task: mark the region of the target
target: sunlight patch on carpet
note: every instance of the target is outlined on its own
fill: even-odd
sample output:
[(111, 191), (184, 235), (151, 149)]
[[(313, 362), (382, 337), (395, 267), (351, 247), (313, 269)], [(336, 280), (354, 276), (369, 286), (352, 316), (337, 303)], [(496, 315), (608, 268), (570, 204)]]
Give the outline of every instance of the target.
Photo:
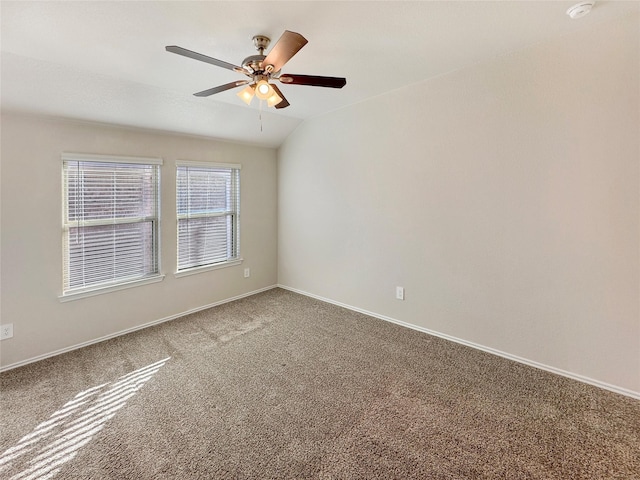
[(156, 374), (171, 357), (169, 357), (124, 375), (117, 380), (92, 387), (79, 393), (22, 439), (14, 446), (8, 449), (0, 455), (0, 473), (19, 461), (20, 457), (28, 452), (35, 454), (22, 468), (20, 472), (12, 476), (10, 480), (41, 480), (53, 478), (60, 470), (65, 463), (74, 458), (83, 446), (87, 444), (145, 383)]

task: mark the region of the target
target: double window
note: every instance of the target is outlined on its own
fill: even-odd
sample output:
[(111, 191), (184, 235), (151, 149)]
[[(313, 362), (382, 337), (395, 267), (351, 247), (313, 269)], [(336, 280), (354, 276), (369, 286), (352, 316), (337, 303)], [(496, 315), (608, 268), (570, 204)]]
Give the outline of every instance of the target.
[(95, 156), (63, 154), (63, 189), (64, 193), (63, 232), (63, 291), (65, 295), (153, 279), (159, 277), (159, 170), (162, 160), (145, 158)]
[(178, 162), (176, 189), (177, 194), (178, 242), (178, 260), (177, 267), (178, 273), (192, 271), (239, 262), (239, 223), (240, 165), (187, 162)]
[[(160, 174), (161, 158), (117, 157), (64, 153), (63, 159), (63, 299), (161, 280), (159, 260), (160, 210)], [(177, 245), (177, 275), (193, 273), (212, 268), (240, 263), (239, 252), (239, 229), (240, 165), (187, 162), (178, 162), (176, 175)]]

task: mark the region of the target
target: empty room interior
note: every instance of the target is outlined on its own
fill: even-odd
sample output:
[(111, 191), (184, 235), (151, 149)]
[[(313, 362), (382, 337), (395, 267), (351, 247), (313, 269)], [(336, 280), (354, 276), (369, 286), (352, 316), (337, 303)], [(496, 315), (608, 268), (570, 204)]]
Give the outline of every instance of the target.
[(21, 480), (51, 478), (211, 478), (640, 479), (640, 1), (482, 1), (28, 2), (0, 1), (0, 68), (0, 477)]

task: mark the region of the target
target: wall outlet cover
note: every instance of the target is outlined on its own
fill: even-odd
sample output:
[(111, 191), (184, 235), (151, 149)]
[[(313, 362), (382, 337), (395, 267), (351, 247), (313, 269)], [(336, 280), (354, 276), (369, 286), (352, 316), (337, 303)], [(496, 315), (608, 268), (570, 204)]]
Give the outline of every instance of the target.
[(13, 325), (11, 322), (10, 324), (0, 325), (0, 340), (8, 339), (13, 337)]

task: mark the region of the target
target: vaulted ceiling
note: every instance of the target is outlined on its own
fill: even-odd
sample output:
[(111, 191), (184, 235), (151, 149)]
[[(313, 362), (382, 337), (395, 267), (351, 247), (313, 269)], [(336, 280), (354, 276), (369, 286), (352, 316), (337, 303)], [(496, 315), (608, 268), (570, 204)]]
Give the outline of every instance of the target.
[[(264, 1), (144, 2), (1, 2), (1, 101), (3, 110), (20, 111), (198, 135), (277, 147), (302, 121), (411, 85), (429, 88), (425, 80), (501, 56), (640, 10), (637, 1), (598, 1), (590, 15), (572, 21), (564, 12), (577, 1), (305, 1), (283, 2)], [(239, 88), (201, 99), (192, 93), (244, 78), (235, 72), (166, 52), (165, 45), (176, 45), (238, 65), (245, 57), (256, 54), (251, 38), (258, 33), (271, 37), (273, 45), (285, 29), (301, 33), (310, 42), (282, 68), (285, 73), (347, 77), (347, 86), (337, 89), (279, 84), (291, 106), (277, 111), (256, 100), (248, 107), (236, 95)]]

